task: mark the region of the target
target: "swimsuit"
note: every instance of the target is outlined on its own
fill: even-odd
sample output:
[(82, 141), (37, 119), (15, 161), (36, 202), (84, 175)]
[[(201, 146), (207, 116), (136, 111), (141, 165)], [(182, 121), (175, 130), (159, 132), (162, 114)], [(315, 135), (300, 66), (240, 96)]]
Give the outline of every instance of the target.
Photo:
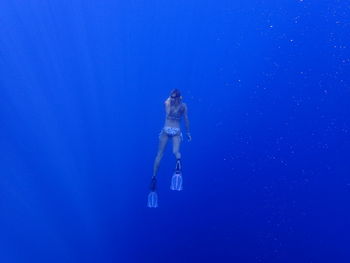
[[(180, 136), (180, 137), (182, 141), (182, 133), (180, 128), (176, 127), (164, 126), (160, 133), (161, 136), (164, 132), (168, 137)], [(181, 104), (177, 109), (175, 112), (172, 108), (167, 116), (167, 119), (172, 120), (180, 121), (183, 113), (183, 107)]]
[(162, 135), (164, 132), (169, 137), (180, 136), (182, 139), (182, 133), (180, 129), (180, 128), (165, 126), (161, 131), (160, 135)]
[(174, 109), (170, 110), (169, 115), (168, 113), (167, 119), (174, 120), (178, 120), (179, 122), (183, 113), (183, 106), (181, 105), (177, 108), (176, 112)]

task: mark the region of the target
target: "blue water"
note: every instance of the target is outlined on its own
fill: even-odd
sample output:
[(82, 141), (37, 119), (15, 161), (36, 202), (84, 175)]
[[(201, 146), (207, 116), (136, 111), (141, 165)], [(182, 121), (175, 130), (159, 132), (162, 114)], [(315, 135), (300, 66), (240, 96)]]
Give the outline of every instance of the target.
[[(350, 6), (348, 1), (333, 0), (245, 1), (241, 0), (175, 1), (133, 0), (126, 1), (76, 0), (1, 0), (0, 8), (0, 262), (7, 263), (153, 262), (242, 262), (287, 263), (350, 262), (350, 176), (350, 109)], [(169, 146), (160, 167), (158, 184), (159, 208), (147, 209), (147, 194), (160, 131), (164, 120), (164, 102), (172, 88), (179, 88), (188, 106), (193, 142), (182, 144), (184, 191), (175, 193), (169, 189), (175, 161)]]

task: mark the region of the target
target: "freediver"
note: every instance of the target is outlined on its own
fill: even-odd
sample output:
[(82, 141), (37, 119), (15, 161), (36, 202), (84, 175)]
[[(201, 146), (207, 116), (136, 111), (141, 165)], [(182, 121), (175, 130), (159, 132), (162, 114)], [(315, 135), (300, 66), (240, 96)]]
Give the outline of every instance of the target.
[(171, 184), (171, 190), (182, 190), (181, 156), (180, 150), (180, 146), (183, 136), (181, 130), (180, 123), (183, 116), (186, 132), (186, 136), (189, 142), (192, 138), (190, 132), (190, 128), (188, 116), (188, 112), (187, 105), (182, 102), (182, 97), (180, 92), (177, 88), (171, 91), (170, 96), (166, 99), (165, 103), (165, 112), (166, 114), (164, 126), (161, 131), (159, 135), (159, 142), (158, 151), (154, 163), (153, 171), (153, 175), (151, 180), (150, 191), (151, 191), (148, 196), (148, 207), (158, 207), (158, 200), (156, 191), (157, 185), (157, 177), (159, 166), (169, 139), (171, 138), (173, 143), (173, 154), (175, 155), (176, 161), (175, 172), (172, 177)]

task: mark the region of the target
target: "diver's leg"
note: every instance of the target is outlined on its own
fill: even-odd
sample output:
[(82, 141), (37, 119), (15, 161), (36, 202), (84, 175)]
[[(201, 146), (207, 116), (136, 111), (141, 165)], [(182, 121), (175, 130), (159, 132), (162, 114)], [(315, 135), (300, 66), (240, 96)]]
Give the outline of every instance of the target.
[(153, 177), (156, 177), (159, 168), (160, 162), (163, 156), (164, 152), (165, 149), (168, 141), (168, 135), (163, 132), (162, 132), (159, 137), (159, 143), (158, 152), (155, 159), (154, 164), (153, 173)]
[(173, 154), (175, 155), (176, 159), (176, 160), (180, 160), (181, 158), (180, 148), (181, 140), (181, 136), (179, 135), (175, 135), (177, 136), (173, 136)]
[(178, 136), (173, 136), (173, 154), (175, 155), (176, 159), (176, 164), (175, 171), (172, 177), (171, 182), (170, 189), (173, 190), (181, 191), (183, 189), (182, 186), (182, 176), (181, 157), (180, 149), (181, 139), (181, 135), (176, 135)]
[(173, 153), (178, 161), (178, 159), (181, 159), (181, 155), (180, 150), (181, 139), (180, 135), (175, 135), (177, 136), (173, 136)]

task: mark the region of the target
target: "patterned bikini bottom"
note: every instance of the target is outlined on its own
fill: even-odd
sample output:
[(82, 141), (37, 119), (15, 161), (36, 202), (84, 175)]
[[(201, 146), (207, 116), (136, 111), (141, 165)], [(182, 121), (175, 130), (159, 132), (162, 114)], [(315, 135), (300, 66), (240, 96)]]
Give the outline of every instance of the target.
[(164, 133), (170, 137), (178, 136), (182, 137), (182, 133), (180, 129), (180, 128), (165, 126), (161, 131), (160, 135)]

